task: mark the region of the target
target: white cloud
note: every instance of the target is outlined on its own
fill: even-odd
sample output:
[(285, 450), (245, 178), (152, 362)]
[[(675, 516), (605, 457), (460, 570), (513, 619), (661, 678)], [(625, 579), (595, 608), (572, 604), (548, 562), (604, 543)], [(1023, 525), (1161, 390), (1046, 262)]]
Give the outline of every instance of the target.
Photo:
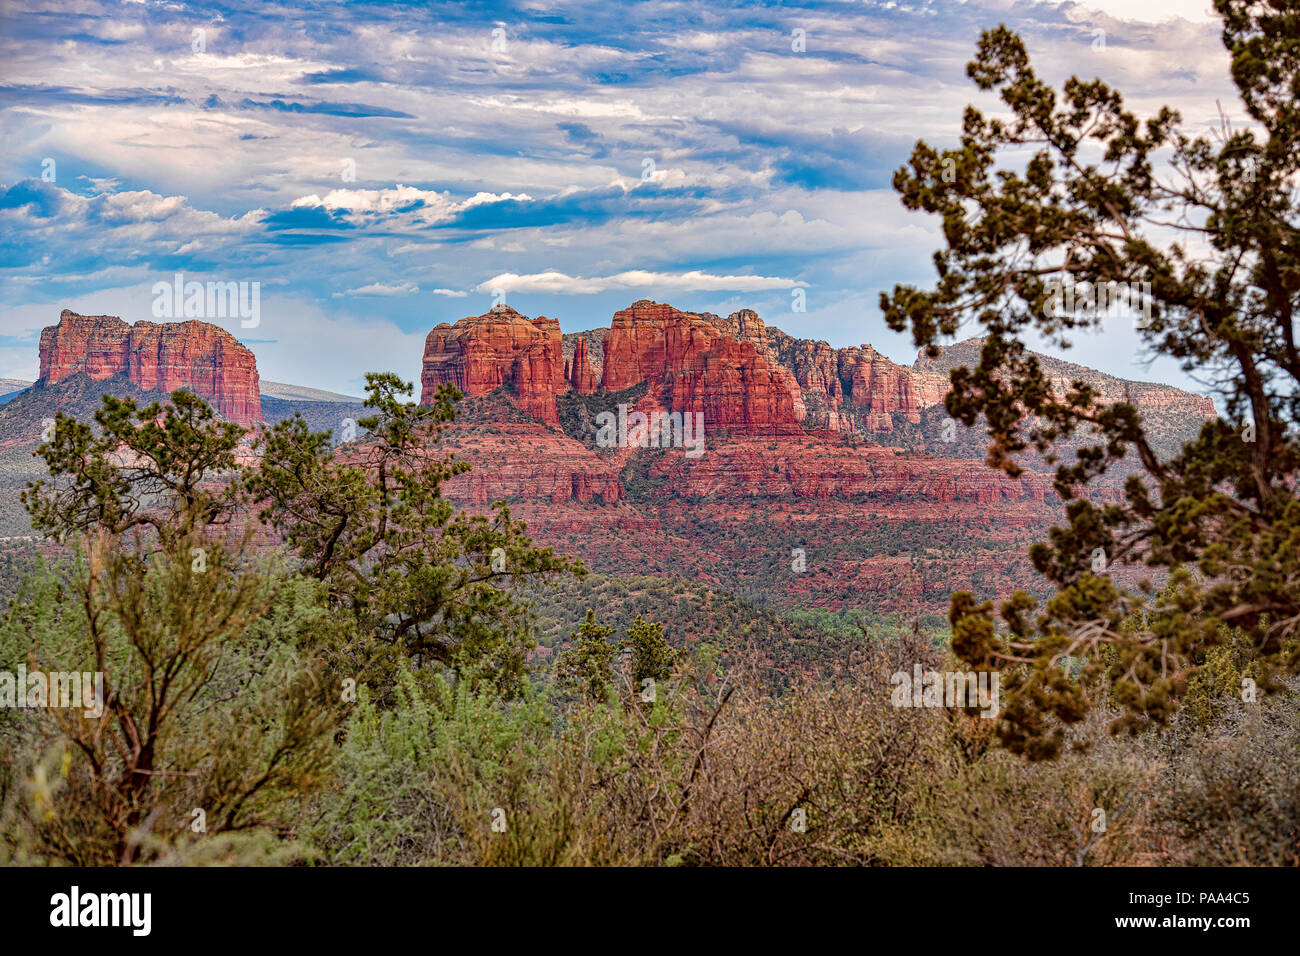
[(455, 290), (443, 288), (437, 288), (433, 290), (433, 294), (453, 298), (462, 298), (467, 297), (469, 293), (465, 291)]
[(500, 291), (559, 294), (593, 294), (611, 290), (644, 288), (668, 291), (712, 291), (725, 290), (748, 291), (791, 288), (800, 284), (794, 280), (776, 277), (741, 275), (715, 275), (696, 270), (678, 274), (637, 270), (631, 270), (608, 276), (585, 278), (551, 270), (546, 272), (527, 275), (502, 273), (478, 285), (475, 291), (490, 294)]
[(419, 291), (418, 285), (410, 282), (403, 281), (386, 284), (377, 282), (356, 288), (333, 294), (331, 298), (339, 298), (349, 296), (377, 296), (381, 297), (400, 296), (407, 296)]
[(321, 208), (331, 211), (343, 211), (350, 222), (362, 222), (365, 218), (397, 216), (408, 218), (413, 224), (430, 225), (450, 220), (463, 211), (477, 206), (505, 202), (532, 202), (532, 197), (526, 194), (479, 192), (465, 199), (457, 199), (448, 192), (430, 191), (398, 184), (394, 189), (334, 189), (322, 196), (315, 194), (300, 197), (292, 202), (292, 208)]
[(1209, 0), (1144, 0), (1139, 4), (1129, 0), (1083, 0), (1083, 2), (1065, 5), (1100, 11), (1122, 19), (1156, 22), (1180, 17), (1192, 22), (1206, 22), (1218, 19)]

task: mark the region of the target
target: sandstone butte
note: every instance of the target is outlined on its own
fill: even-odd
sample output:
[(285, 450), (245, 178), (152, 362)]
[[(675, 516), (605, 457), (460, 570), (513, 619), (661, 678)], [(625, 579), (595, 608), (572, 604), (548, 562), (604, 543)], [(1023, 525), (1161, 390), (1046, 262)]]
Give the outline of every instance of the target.
[(707, 430), (754, 435), (799, 434), (798, 388), (790, 374), (749, 341), (731, 335), (703, 317), (679, 311), (669, 305), (642, 300), (615, 314), (605, 344), (602, 385), (607, 391), (619, 391), (648, 380), (657, 386), (658, 396), (669, 410), (687, 412), (703, 412)]
[(437, 387), (450, 382), (466, 397), (477, 397), (506, 386), (524, 411), (548, 425), (558, 424), (556, 397), (570, 387), (565, 375), (561, 332), (558, 321), (544, 317), (530, 320), (506, 306), (494, 306), (490, 312), (481, 316), (464, 318), (454, 324), (440, 323), (426, 337), (421, 378), (423, 404), (431, 404)]
[(229, 333), (213, 324), (193, 320), (173, 323), (138, 322), (131, 326), (116, 316), (84, 316), (63, 309), (58, 325), (43, 328), (40, 339), (40, 383), (50, 385), (80, 372), (97, 381), (122, 375), (140, 388), (168, 392), (182, 387), (211, 403), (222, 417), (247, 427), (263, 421), (255, 356)]
[[(935, 520), (960, 508), (979, 515), (994, 505), (1003, 519), (1032, 525), (1055, 513), (1050, 479), (1032, 471), (1014, 480), (989, 469), (975, 454), (968, 459), (945, 458), (888, 447), (898, 416), (919, 423), (923, 409), (941, 405), (949, 383), (943, 362), (919, 361), (912, 367), (897, 365), (868, 345), (836, 349), (824, 342), (795, 339), (745, 309), (727, 317), (690, 313), (644, 299), (616, 313), (608, 329), (562, 335), (554, 318), (529, 319), (507, 307), (433, 328), (427, 337), (422, 374), (422, 401), (429, 402), (439, 385), (449, 382), (471, 398), (503, 388), (536, 423), (500, 423), (491, 435), (459, 421), (443, 437), (477, 467), (448, 484), (448, 496), (479, 506), (504, 497), (517, 503), (543, 528), (572, 532), (593, 522), (583, 510), (597, 504), (617, 509), (619, 525), (638, 519), (619, 476), (635, 450), (602, 455), (558, 429), (557, 399), (565, 393), (617, 392), (645, 382), (650, 386), (636, 405), (639, 410), (704, 411), (709, 454), (695, 461), (664, 454), (650, 472), (670, 492), (695, 501), (798, 501), (830, 503), (850, 495), (900, 499), (909, 513), (931, 509)], [(1210, 401), (1164, 386), (1131, 384), (1142, 410), (1172, 406), (1208, 417), (1214, 415)], [(1105, 394), (1129, 386), (1083, 367), (1057, 363), (1063, 390), (1073, 374), (1094, 376)], [(977, 355), (977, 339), (952, 347), (962, 363)], [(865, 447), (845, 443), (843, 433), (870, 436), (881, 444)], [(1102, 498), (1114, 489), (1097, 489)]]
[[(587, 333), (562, 337), (556, 320), (543, 317), (531, 320), (502, 305), (483, 315), (436, 326), (427, 336), (422, 375), (422, 400), (428, 403), (439, 385), (449, 381), (471, 398), (506, 386), (522, 408), (544, 423), (557, 425), (556, 397), (571, 389), (586, 396), (602, 388), (614, 393), (648, 381), (647, 404), (667, 410), (705, 413), (706, 428), (717, 435), (799, 435), (807, 428), (881, 436), (886, 440), (898, 414), (917, 424), (924, 409), (941, 405), (950, 383), (946, 366), (921, 357), (910, 367), (896, 364), (867, 344), (836, 349), (824, 342), (796, 338), (768, 325), (753, 310), (742, 310), (727, 317), (683, 312), (671, 306), (643, 299), (614, 314), (610, 328), (595, 335), (603, 347), (598, 371), (589, 357)], [(1133, 388), (1132, 400), (1142, 412), (1174, 406), (1206, 418), (1214, 417), (1212, 400), (1163, 386), (1123, 382), (1079, 366), (1056, 362), (1060, 370), (1053, 383), (1063, 393), (1077, 374), (1096, 382), (1106, 401), (1120, 400), (1124, 389)], [(973, 358), (981, 340), (969, 340), (952, 348)]]
[[(797, 434), (801, 431), (796, 406), (799, 390), (792, 375), (746, 341), (729, 336), (705, 319), (645, 300), (615, 314), (605, 345), (600, 386), (614, 392), (648, 380), (656, 387), (655, 397), (672, 410), (704, 412), (708, 427), (739, 434)], [(589, 395), (597, 390), (595, 373), (587, 356), (587, 342), (580, 337), (567, 364), (558, 321), (542, 317), (531, 320), (503, 305), (486, 314), (436, 326), (427, 336), (421, 378), (423, 403), (431, 403), (438, 386), (450, 382), (469, 398), (484, 395), (505, 386), (523, 409), (545, 424), (558, 425), (556, 397), (570, 389)]]

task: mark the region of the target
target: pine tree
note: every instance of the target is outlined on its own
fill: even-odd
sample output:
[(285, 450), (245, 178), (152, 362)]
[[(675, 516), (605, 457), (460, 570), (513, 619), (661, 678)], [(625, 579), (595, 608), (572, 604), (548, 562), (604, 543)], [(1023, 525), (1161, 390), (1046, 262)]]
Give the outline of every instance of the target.
[[(1300, 669), (1300, 355), (1293, 328), (1300, 291), (1300, 213), (1292, 190), (1300, 169), (1300, 11), (1291, 0), (1215, 0), (1247, 124), (1237, 125), (1225, 114), (1213, 138), (1182, 132), (1179, 115), (1166, 107), (1144, 121), (1125, 108), (1121, 95), (1100, 80), (1067, 79), (1059, 93), (1036, 76), (1022, 39), (1004, 26), (984, 32), (967, 73), (982, 90), (997, 90), (1009, 115), (991, 118), (968, 106), (959, 147), (940, 151), (921, 141), (893, 181), (907, 207), (941, 216), (946, 247), (934, 255), (939, 280), (932, 291), (899, 285), (880, 299), (887, 322), (934, 356), (941, 340), (977, 324), (984, 335), (978, 365), (953, 369), (946, 410), (967, 427), (983, 421), (990, 437), (988, 463), (1016, 477), (1031, 449), (1056, 466), (1055, 490), (1067, 501), (1067, 523), (1030, 551), (1035, 566), (1057, 592), (1045, 608), (1021, 591), (1002, 604), (998, 626), (991, 606), (962, 591), (952, 596), (953, 651), (975, 668), (1004, 669), (1002, 732), (1008, 745), (1042, 758), (1059, 752), (1064, 724), (1080, 720), (1095, 703), (1087, 678), (1106, 673), (1127, 713), (1116, 729), (1166, 720), (1206, 653), (1234, 627), (1245, 635), (1262, 674)], [(1137, 410), (1126, 400), (1110, 402), (1083, 381), (1056, 389), (1025, 343), (1032, 336), (1065, 346), (1074, 331), (1099, 328), (1109, 311), (1087, 306), (1097, 289), (1130, 288), (1129, 316), (1147, 353), (1171, 358), (1210, 382), (1225, 412), (1173, 457), (1160, 458)], [(1158, 599), (1151, 584), (1134, 590), (1119, 586), (1109, 571), (1124, 564), (1158, 569), (1172, 588)], [(1124, 468), (1123, 499), (1101, 500), (1085, 492), (1104, 475)], [(1071, 460), (1058, 461), (1057, 442), (1077, 434), (1092, 439)], [(1065, 673), (1058, 663), (1066, 657), (1089, 661), (1081, 680)], [(1072, 309), (1062, 293), (1065, 286), (1081, 290), (1082, 304)], [(1123, 624), (1144, 607), (1146, 625), (1134, 631)]]
[(631, 659), (630, 664), (631, 676), (635, 686), (640, 687), (645, 680), (663, 682), (670, 678), (679, 653), (669, 645), (663, 635), (663, 624), (658, 622), (646, 621), (639, 614), (627, 632), (627, 636), (621, 644), (623, 648), (630, 650)]
[(612, 663), (617, 649), (607, 639), (616, 629), (597, 623), (593, 610), (589, 608), (584, 621), (577, 632), (571, 633), (571, 646), (562, 653), (556, 666), (557, 685), (570, 697), (595, 703), (607, 699), (612, 678)]

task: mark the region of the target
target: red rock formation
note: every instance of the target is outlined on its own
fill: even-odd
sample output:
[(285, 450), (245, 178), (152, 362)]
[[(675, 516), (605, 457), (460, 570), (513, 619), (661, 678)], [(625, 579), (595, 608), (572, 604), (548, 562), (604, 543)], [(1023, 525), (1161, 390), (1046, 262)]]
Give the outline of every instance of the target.
[(796, 434), (802, 407), (794, 377), (757, 348), (752, 340), (733, 337), (704, 317), (682, 312), (669, 305), (642, 300), (615, 314), (605, 348), (602, 386), (611, 391), (620, 391), (647, 379), (665, 390), (665, 403), (674, 411), (704, 411), (706, 430), (717, 429), (744, 434)]
[(562, 334), (562, 345), (567, 367), (571, 368), (573, 356), (576, 350), (577, 340), (584, 339), (587, 360), (593, 372), (595, 387), (598, 388), (603, 377), (604, 349), (610, 330), (606, 328), (598, 328), (581, 332)]
[(790, 367), (801, 389), (818, 393), (838, 403), (844, 399), (845, 394), (839, 371), (839, 350), (833, 348), (823, 341), (801, 340), (787, 337), (789, 341), (788, 350), (783, 350), (780, 359), (783, 365)]
[(1028, 470), (1015, 480), (975, 459), (934, 458), (883, 446), (845, 446), (841, 438), (822, 432), (827, 438), (809, 437), (775, 444), (756, 438), (734, 438), (710, 443), (708, 453), (695, 460), (666, 455), (653, 466), (652, 474), (666, 479), (674, 494), (690, 497), (714, 496), (729, 502), (748, 497), (827, 500), (855, 495), (871, 495), (885, 502), (903, 500), (917, 508), (923, 503), (946, 504), (957, 502), (989, 504), (1005, 501), (1041, 504), (1055, 497), (1050, 476)]
[(201, 321), (158, 323), (141, 321), (132, 326), (115, 316), (83, 316), (64, 309), (58, 325), (44, 328), (40, 340), (40, 380), (47, 385), (81, 372), (98, 381), (122, 374), (141, 388), (169, 392), (184, 387), (212, 404), (223, 417), (247, 427), (262, 420), (258, 374), (254, 355), (225, 330)]
[(641, 300), (628, 308), (615, 313), (606, 343), (602, 385), (607, 390), (620, 391), (648, 379), (657, 379), (663, 375), (669, 363), (668, 340), (669, 330), (676, 330), (675, 343), (679, 360), (686, 354), (686, 350), (702, 352), (721, 336), (721, 332), (697, 317), (677, 310), (670, 305)]
[[(764, 353), (775, 352), (774, 343), (769, 337), (769, 331), (760, 316), (752, 310), (743, 309), (723, 319), (711, 314), (702, 314), (701, 316), (733, 338), (749, 342), (754, 345), (756, 350)], [(778, 330), (770, 330), (782, 335)]]
[[(794, 338), (777, 328), (767, 327), (753, 310), (740, 310), (724, 319), (710, 313), (699, 316), (729, 336), (749, 342), (773, 363), (790, 372), (797, 387), (791, 390), (797, 417), (805, 426), (883, 434), (893, 431), (895, 412), (916, 423), (924, 409), (941, 404), (949, 388), (949, 370), (953, 365), (977, 363), (983, 340), (976, 337), (945, 348), (937, 361), (920, 355), (911, 367), (894, 363), (868, 345), (836, 349), (822, 341)], [(1082, 379), (1097, 389), (1103, 402), (1131, 401), (1143, 414), (1159, 412), (1200, 420), (1216, 418), (1213, 400), (1159, 384), (1130, 382), (1052, 357), (1039, 357), (1057, 394), (1063, 395), (1072, 389), (1074, 379)]]
[[(997, 586), (1005, 592), (1037, 581), (1026, 560), (1018, 560), (1006, 548), (1041, 537), (1060, 512), (1047, 475), (1029, 472), (1013, 480), (975, 460), (933, 459), (880, 446), (846, 444), (841, 436), (825, 432), (778, 439), (757, 436), (710, 439), (707, 455), (691, 460), (675, 452), (657, 456), (649, 470), (656, 489), (649, 495), (624, 496), (619, 477), (624, 458), (599, 454), (537, 423), (501, 423), (496, 434), (457, 422), (444, 432), (444, 441), (475, 466), (446, 485), (447, 497), (476, 511), (501, 498), (509, 498), (513, 516), (526, 521), (534, 540), (583, 557), (590, 568), (615, 574), (662, 575), (735, 591), (753, 584), (776, 606), (867, 606), (892, 609), (946, 611), (951, 589)], [(702, 537), (693, 521), (703, 514), (712, 528), (770, 528), (772, 540), (806, 541), (810, 566), (830, 573), (771, 577), (769, 567), (789, 568), (789, 548), (774, 547), (767, 553), (752, 535)], [(863, 554), (861, 544), (903, 524), (913, 526), (923, 546), (918, 552)], [(979, 529), (960, 550), (929, 546), (944, 537), (957, 521)]]
[(922, 372), (895, 364), (868, 345), (839, 350), (839, 376), (849, 383), (847, 400), (859, 409), (865, 417), (865, 427), (871, 431), (893, 431), (892, 413), (901, 411), (911, 422), (919, 422), (922, 408), (942, 403), (949, 386), (948, 376), (937, 372)]
[[(505, 421), (488, 431), (458, 422), (445, 439), (476, 467), (446, 484), (448, 497), (476, 510), (504, 497), (537, 540), (576, 554), (600, 572), (675, 577), (743, 593), (750, 586), (776, 606), (883, 609), (944, 611), (953, 588), (999, 593), (1040, 583), (1023, 551), (1062, 518), (1050, 475), (1032, 465), (1015, 480), (985, 465), (974, 443), (969, 457), (941, 457), (850, 439), (836, 431), (893, 431), (901, 418), (932, 424), (948, 388), (948, 366), (938, 362), (894, 363), (867, 345), (837, 350), (826, 343), (792, 338), (745, 309), (724, 319), (642, 300), (615, 315), (610, 329), (562, 336), (558, 363), (540, 361), (547, 349), (523, 317), (508, 320), (518, 341), (473, 319), (434, 330), (425, 368), (481, 390), (509, 382), (524, 355), (542, 365), (532, 379), (540, 383), (561, 370), (553, 395), (568, 388), (622, 390), (643, 382), (649, 387), (633, 405), (637, 411), (700, 411), (705, 417), (706, 453), (696, 459), (674, 450), (649, 456), (639, 448), (596, 449), (536, 422)], [(1202, 407), (1201, 399), (1173, 389), (1120, 382), (1092, 373), (1150, 408)], [(789, 568), (789, 542), (802, 542), (817, 573), (772, 575), (772, 568)], [(1088, 492), (1097, 500), (1111, 500), (1121, 493), (1119, 475)], [(968, 362), (971, 345), (945, 351), (947, 364)], [(1077, 373), (1061, 364), (1051, 375), (1063, 381)], [(921, 429), (907, 429), (907, 442), (917, 442)]]
[(445, 382), (453, 383), (467, 398), (485, 395), (504, 385), (508, 387), (526, 412), (551, 425), (559, 423), (555, 397), (566, 390), (560, 328), (557, 320), (544, 317), (530, 320), (506, 306), (496, 306), (483, 316), (463, 318), (454, 324), (440, 323), (427, 335), (422, 370), (422, 403), (430, 404), (438, 387)]
[[(708, 321), (665, 305), (642, 301), (616, 314), (604, 345), (601, 384), (612, 392), (649, 380), (655, 396), (673, 411), (705, 413), (706, 430), (714, 429), (741, 434), (796, 434), (803, 409), (800, 390), (794, 376), (748, 342), (728, 336)], [(507, 385), (525, 411), (547, 424), (559, 424), (555, 398), (571, 387), (583, 395), (597, 391), (596, 371), (590, 365), (585, 337), (577, 336), (569, 362), (564, 362), (562, 337), (556, 320), (543, 318), (530, 321), (507, 307), (497, 307), (489, 314), (435, 327), (427, 336), (422, 377), (422, 401), (429, 402), (440, 383), (451, 382), (466, 396), (480, 396)]]
[(592, 394), (597, 390), (598, 384), (594, 370), (591, 366), (588, 357), (587, 340), (579, 336), (575, 344), (573, 357), (571, 363), (566, 363), (566, 377), (572, 388), (580, 394)]
[(625, 497), (624, 489), (619, 479), (619, 468), (579, 442), (533, 422), (502, 422), (491, 432), (483, 432), (473, 425), (456, 422), (446, 428), (440, 438), (439, 449), (452, 449), (473, 465), (473, 469), (449, 479), (443, 487), (448, 499), (481, 506), (503, 499), (528, 502), (614, 504)]
[(768, 328), (753, 310), (740, 310), (724, 319), (708, 314), (701, 317), (728, 335), (750, 343), (773, 364), (789, 373), (787, 381), (798, 420), (809, 426), (853, 430), (854, 424), (868, 432), (887, 432), (893, 430), (892, 412), (902, 412), (912, 422), (919, 421), (922, 408), (941, 403), (948, 386), (947, 374), (897, 365), (875, 351), (870, 345), (835, 350), (825, 342), (793, 338), (777, 328)]
[(666, 370), (669, 387), (668, 407), (673, 411), (703, 411), (706, 432), (719, 429), (742, 434), (797, 434), (800, 430), (790, 386), (794, 381), (788, 372), (770, 363), (756, 351), (751, 343), (723, 337), (703, 351), (679, 350), (674, 345), (675, 334), (669, 334), (670, 358)]
[[(705, 412), (706, 428), (734, 434), (795, 434), (802, 427), (886, 435), (894, 430), (897, 415), (918, 424), (925, 409), (941, 406), (949, 387), (948, 370), (955, 363), (967, 363), (978, 351), (979, 339), (946, 348), (940, 361), (920, 359), (912, 367), (897, 364), (867, 345), (836, 349), (824, 342), (793, 338), (779, 329), (769, 328), (753, 310), (741, 310), (727, 317), (683, 312), (671, 306), (643, 299), (615, 314), (610, 329), (562, 336), (554, 319), (528, 320), (505, 306), (483, 316), (436, 327), (427, 339), (423, 379), (425, 401), (440, 382), (453, 381), (467, 396), (481, 395), (508, 384), (524, 409), (548, 424), (558, 424), (554, 397), (570, 388), (587, 395), (598, 389), (620, 391), (648, 381), (650, 402), (669, 410)], [(1130, 391), (1140, 411), (1171, 409), (1176, 415), (1213, 416), (1210, 400), (1157, 385), (1131, 383), (1049, 359), (1057, 388), (1064, 390), (1073, 376), (1087, 375), (1110, 401)]]

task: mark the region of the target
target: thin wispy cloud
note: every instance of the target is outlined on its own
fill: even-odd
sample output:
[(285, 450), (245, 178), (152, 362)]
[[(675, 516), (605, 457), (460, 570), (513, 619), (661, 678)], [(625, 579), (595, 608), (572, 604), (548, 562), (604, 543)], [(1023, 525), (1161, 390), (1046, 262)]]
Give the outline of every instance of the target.
[(714, 275), (696, 270), (679, 274), (633, 270), (609, 276), (584, 278), (552, 270), (530, 275), (503, 273), (477, 285), (476, 292), (494, 295), (497, 291), (510, 292), (587, 295), (618, 289), (658, 289), (666, 291), (748, 291), (792, 288), (798, 284), (794, 279), (760, 276)]
[(333, 294), (334, 299), (348, 296), (373, 296), (386, 297), (407, 296), (419, 291), (418, 285), (408, 282), (400, 282), (391, 284), (375, 283)]

